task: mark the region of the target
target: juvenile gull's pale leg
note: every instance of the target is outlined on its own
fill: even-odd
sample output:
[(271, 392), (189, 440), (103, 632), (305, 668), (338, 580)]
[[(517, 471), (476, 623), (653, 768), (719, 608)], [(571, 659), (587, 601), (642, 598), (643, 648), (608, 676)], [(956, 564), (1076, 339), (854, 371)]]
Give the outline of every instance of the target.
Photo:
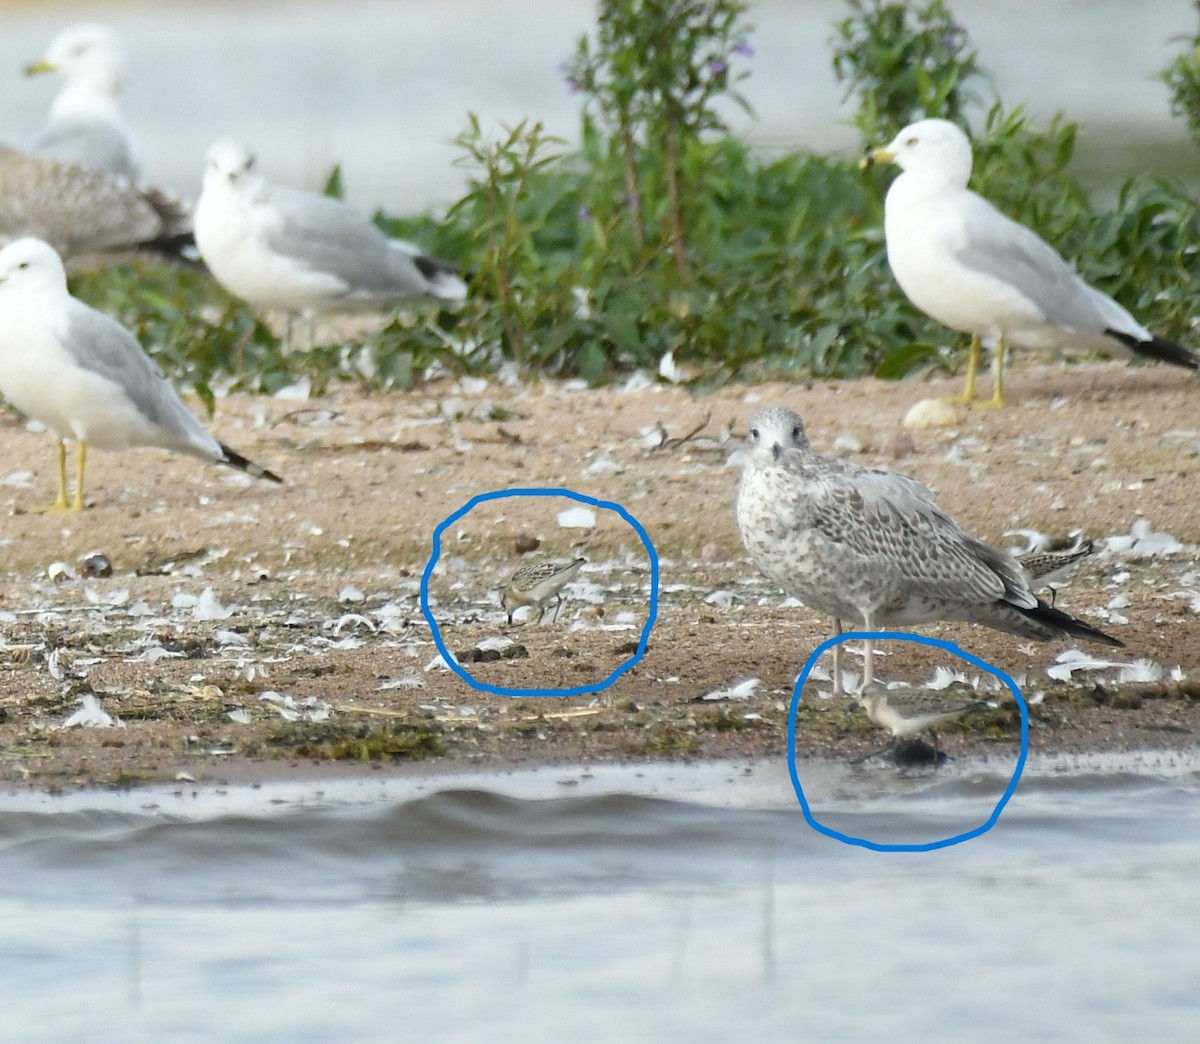
[[(833, 648), (833, 693), (834, 697), (845, 695), (842, 685), (841, 661), (842, 643), (836, 643)], [(843, 632), (842, 621), (835, 616), (834, 621), (834, 637), (840, 636)]]

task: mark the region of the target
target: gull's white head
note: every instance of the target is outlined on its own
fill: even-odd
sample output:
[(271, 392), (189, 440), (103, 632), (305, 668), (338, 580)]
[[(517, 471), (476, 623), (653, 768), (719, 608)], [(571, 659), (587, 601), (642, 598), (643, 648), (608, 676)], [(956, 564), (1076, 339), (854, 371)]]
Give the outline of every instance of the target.
[(776, 461), (785, 450), (808, 448), (808, 442), (800, 416), (786, 407), (765, 407), (755, 413), (750, 422), (748, 441), (752, 453), (768, 454)]
[(223, 140), (215, 143), (208, 149), (204, 174), (204, 187), (225, 187), (242, 188), (260, 178), (256, 169), (256, 158), (252, 152), (241, 144), (231, 140)]
[(60, 257), (50, 245), (39, 239), (28, 237), (13, 241), (0, 251), (0, 293), (13, 289), (34, 290), (55, 289), (66, 290), (66, 274)]
[(67, 82), (64, 93), (103, 95), (115, 98), (120, 92), (124, 84), (125, 50), (119, 35), (110, 27), (95, 23), (79, 23), (63, 29), (52, 41), (44, 58), (26, 67), (26, 76), (42, 73), (59, 73)]
[(893, 162), (905, 171), (959, 187), (966, 187), (972, 167), (972, 147), (969, 139), (963, 130), (955, 124), (941, 119), (926, 119), (911, 124), (900, 131), (889, 145), (868, 155), (867, 163)]

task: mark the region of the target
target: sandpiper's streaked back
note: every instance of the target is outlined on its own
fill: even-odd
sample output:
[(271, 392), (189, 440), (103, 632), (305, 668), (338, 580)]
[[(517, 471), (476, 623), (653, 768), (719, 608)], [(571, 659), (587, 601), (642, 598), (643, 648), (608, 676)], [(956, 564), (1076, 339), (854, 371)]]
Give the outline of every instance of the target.
[(895, 739), (906, 738), (933, 731), (940, 725), (958, 718), (971, 711), (987, 708), (985, 701), (955, 699), (953, 693), (928, 691), (906, 687), (890, 689), (878, 681), (874, 681), (865, 687), (857, 698), (873, 723), (889, 731)]
[(556, 604), (555, 621), (563, 603), (562, 590), (576, 575), (586, 561), (582, 556), (567, 564), (546, 562), (529, 564), (517, 570), (503, 590), (500, 600), (511, 624), (516, 611), (523, 606), (531, 606), (539, 609), (538, 623), (543, 619), (549, 602), (553, 600)]
[(1037, 589), (1051, 587), (1084, 558), (1096, 552), (1094, 542), (1090, 540), (1080, 540), (1072, 547), (1060, 550), (1032, 550), (1015, 556), (1032, 588)]

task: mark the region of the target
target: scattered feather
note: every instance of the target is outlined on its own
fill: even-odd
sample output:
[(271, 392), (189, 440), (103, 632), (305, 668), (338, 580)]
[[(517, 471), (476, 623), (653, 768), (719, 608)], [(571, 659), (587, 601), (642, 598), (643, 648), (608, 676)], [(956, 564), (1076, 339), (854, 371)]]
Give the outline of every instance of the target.
[(580, 528), (587, 529), (594, 528), (596, 524), (596, 516), (594, 512), (586, 508), (579, 507), (566, 509), (558, 513), (557, 518), (558, 525), (563, 528)]
[(405, 670), (399, 677), (384, 680), (377, 687), (377, 691), (384, 691), (400, 689), (411, 689), (422, 688), (426, 687), (426, 682), (415, 669), (410, 667)]
[(925, 688), (935, 691), (939, 691), (947, 688), (954, 684), (965, 684), (969, 682), (967, 676), (961, 672), (940, 665), (935, 668), (933, 678), (925, 684)]
[(717, 701), (744, 700), (752, 697), (761, 683), (760, 678), (748, 678), (725, 687), (709, 691), (698, 698), (698, 701)]
[(1164, 670), (1161, 666), (1146, 658), (1138, 658), (1131, 663), (1120, 666), (1117, 679), (1119, 683), (1154, 682), (1160, 681), (1164, 674)]
[(668, 351), (661, 357), (658, 367), (658, 375), (664, 380), (673, 384), (677, 384), (684, 380), (684, 374), (675, 361), (673, 351)]
[(1057, 681), (1069, 681), (1074, 671), (1096, 671), (1123, 666), (1117, 662), (1105, 660), (1072, 648), (1063, 652), (1058, 655), (1056, 664), (1047, 669), (1047, 675)]
[(119, 719), (107, 713), (102, 707), (94, 694), (89, 693), (82, 695), (80, 702), (82, 706), (64, 721), (61, 728), (86, 727), (108, 728), (113, 727), (124, 727), (124, 723)]

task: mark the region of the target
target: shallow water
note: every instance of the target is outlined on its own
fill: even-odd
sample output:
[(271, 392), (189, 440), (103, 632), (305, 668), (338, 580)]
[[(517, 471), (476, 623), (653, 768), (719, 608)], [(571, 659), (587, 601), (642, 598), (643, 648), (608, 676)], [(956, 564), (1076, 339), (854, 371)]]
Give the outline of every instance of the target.
[[(580, 768), (200, 791), (5, 796), (0, 820), (0, 910), (5, 956), (0, 999), (10, 1033), (41, 1040), (282, 1039), (607, 1040), (963, 1037), (994, 1041), (1032, 1034), (1048, 1039), (1189, 1038), (1200, 1019), (1200, 952), (1193, 917), (1200, 894), (1200, 753), (1189, 756), (1032, 761), (997, 827), (976, 840), (926, 854), (879, 854), (831, 841), (804, 823), (783, 763)], [(815, 815), (885, 844), (947, 836), (995, 805), (1012, 765), (959, 764), (937, 774), (901, 776), (889, 769), (813, 763), (799, 769)]]

